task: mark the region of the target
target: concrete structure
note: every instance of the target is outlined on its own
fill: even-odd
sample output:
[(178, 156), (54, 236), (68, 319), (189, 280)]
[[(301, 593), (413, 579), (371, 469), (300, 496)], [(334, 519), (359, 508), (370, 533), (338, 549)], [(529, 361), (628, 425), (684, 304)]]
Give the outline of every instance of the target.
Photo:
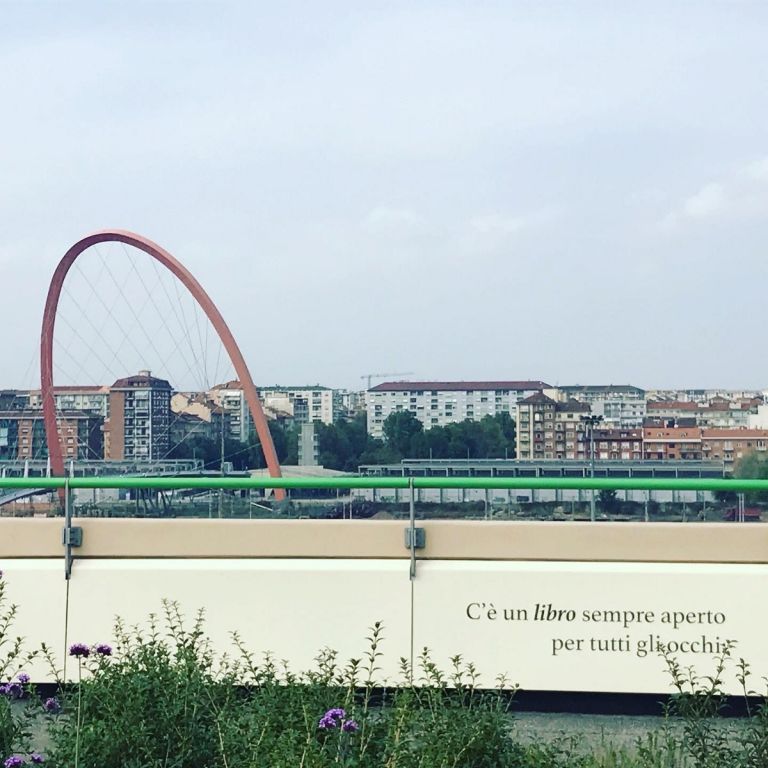
[(463, 381), (455, 382), (435, 381), (384, 382), (368, 390), (366, 398), (368, 433), (380, 439), (383, 434), (383, 423), (390, 414), (400, 411), (409, 411), (415, 415), (426, 429), (466, 420), (478, 420), (488, 415), (508, 413), (514, 418), (516, 406), (519, 401), (550, 386), (542, 381)]
[[(8, 601), (18, 605), (13, 634), (27, 639), (26, 649), (44, 642), (54, 653), (53, 666), (38, 655), (25, 669), (35, 682), (55, 682), (55, 670), (64, 668), (67, 682), (77, 678), (78, 664), (67, 656), (63, 636), (114, 642), (114, 615), (146, 632), (148, 613), (162, 613), (162, 600), (176, 601), (185, 616), (201, 608), (212, 618), (203, 628), (216, 658), (237, 653), (230, 634), (237, 629), (242, 644), (257, 656), (270, 649), (295, 672), (315, 668), (319, 645), (335, 648), (341, 658), (359, 658), (366, 652), (368, 627), (381, 620), (387, 636), (377, 663), (376, 685), (408, 684), (399, 667), (400, 657), (417, 666), (420, 650), (427, 646), (442, 671), (456, 653), (473, 661), (483, 682), (505, 675), (509, 684), (536, 691), (570, 691), (672, 694), (668, 671), (651, 641), (674, 642), (680, 665), (708, 675), (717, 641), (733, 639), (757, 680), (768, 674), (767, 620), (754, 601), (768, 581), (768, 563), (763, 526), (738, 524), (610, 523), (547, 522), (419, 521), (425, 536), (412, 570), (411, 553), (403, 544), (406, 522), (370, 520), (77, 520), (83, 534), (65, 590), (61, 520), (0, 519), (0, 553)], [(535, 620), (536, 606), (572, 610), (574, 620)], [(728, 665), (723, 689), (730, 694), (740, 693), (735, 665)], [(259, 609), (243, 611), (243, 595), (259, 595)], [(497, 613), (478, 619), (478, 601), (492, 604)], [(679, 612), (685, 624), (675, 628), (662, 612)], [(612, 637), (625, 640), (625, 648), (606, 651)]]
[(580, 418), (590, 413), (590, 405), (573, 400), (559, 402), (540, 392), (528, 397), (517, 403), (516, 410), (517, 431), (516, 435), (517, 457), (524, 460), (547, 459), (589, 459), (589, 449), (586, 426)]
[(105, 425), (105, 455), (107, 459), (124, 460), (161, 460), (166, 458), (170, 448), (170, 412), (171, 386), (169, 382), (152, 376), (150, 371), (144, 370), (135, 375), (117, 380), (110, 389), (110, 416)]
[(315, 466), (319, 465), (319, 451), (318, 438), (315, 427), (315, 422), (310, 422), (301, 425), (298, 440), (298, 464), (301, 466)]
[[(592, 470), (590, 461), (555, 460), (535, 461), (497, 459), (479, 460), (433, 460), (407, 459), (397, 464), (360, 466), (359, 471), (364, 476), (380, 478), (414, 477), (531, 478), (589, 478)], [(426, 503), (450, 503), (481, 502), (489, 506), (541, 502), (588, 503), (591, 497), (590, 491), (570, 489), (422, 489), (416, 491), (418, 501)], [(595, 463), (594, 476), (601, 478), (722, 478), (726, 472), (723, 462), (706, 462), (601, 460)], [(617, 492), (618, 499), (643, 503), (649, 501), (687, 503), (710, 501), (713, 497), (708, 492), (692, 491), (645, 491), (632, 489)], [(371, 501), (406, 503), (408, 499), (408, 489), (367, 489), (354, 492)]]

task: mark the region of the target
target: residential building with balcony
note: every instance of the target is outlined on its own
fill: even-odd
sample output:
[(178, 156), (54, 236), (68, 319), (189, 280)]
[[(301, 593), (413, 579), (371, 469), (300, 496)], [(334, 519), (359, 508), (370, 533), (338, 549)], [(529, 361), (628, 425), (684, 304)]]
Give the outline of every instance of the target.
[(516, 403), (516, 419), (517, 425), (516, 436), (517, 458), (523, 460), (550, 459), (568, 460), (589, 458), (588, 429), (581, 417), (590, 414), (589, 404), (571, 400), (564, 402), (559, 402), (540, 391)]
[[(77, 386), (55, 386), (53, 390), (55, 407), (57, 412), (66, 411), (88, 411), (99, 415), (105, 420), (109, 415), (109, 399), (110, 387), (100, 385), (79, 385)], [(43, 407), (41, 390), (30, 390), (26, 393), (29, 408), (39, 409)]]
[(276, 409), (288, 412), (295, 422), (301, 424), (315, 422), (331, 424), (343, 417), (344, 411), (341, 392), (318, 384), (311, 386), (268, 386), (259, 388), (259, 395), (265, 409)]
[(251, 434), (256, 432), (244, 391), (239, 381), (233, 380), (222, 384), (216, 385), (205, 393), (205, 399), (209, 400), (221, 409), (228, 437), (243, 443), (247, 443)]
[(702, 461), (702, 431), (699, 427), (693, 426), (687, 427), (653, 426), (643, 428), (643, 458), (646, 460), (665, 461), (669, 460)]
[(105, 424), (105, 458), (112, 460), (156, 461), (166, 459), (171, 447), (170, 438), (171, 408), (171, 384), (166, 380), (154, 377), (149, 370), (143, 370), (136, 375), (117, 380), (110, 388), (109, 401), (109, 418)]
[(377, 439), (383, 437), (383, 423), (389, 415), (401, 411), (409, 411), (420, 421), (425, 429), (468, 420), (479, 420), (486, 416), (507, 413), (514, 419), (517, 402), (550, 386), (542, 381), (504, 381), (417, 381), (385, 382), (371, 388), (366, 393), (367, 426), (369, 434)]
[[(24, 460), (47, 459), (48, 452), (43, 415), (41, 410), (0, 410), (0, 460)], [(103, 437), (103, 419), (99, 414), (76, 410), (74, 411), (62, 411), (57, 414), (57, 427), (64, 460), (99, 460), (104, 458)]]
[(747, 399), (760, 398), (763, 394), (757, 390), (725, 389), (716, 389), (655, 389), (646, 391), (646, 399), (650, 401), (655, 400), (663, 400), (681, 402), (692, 402), (705, 404), (716, 398), (722, 398), (732, 402)]
[[(594, 433), (594, 443), (595, 459), (603, 461), (608, 460), (639, 461), (643, 460), (643, 429), (611, 429), (595, 428)], [(589, 439), (588, 432), (584, 438)], [(587, 450), (589, 456), (589, 447)]]
[(768, 449), (768, 429), (738, 429), (711, 428), (702, 430), (702, 455), (705, 460), (718, 461), (723, 461), (727, 467), (731, 467), (740, 459), (752, 452), (757, 452), (764, 454)]
[(593, 414), (601, 417), (603, 424), (608, 428), (629, 429), (641, 427), (646, 413), (645, 390), (631, 385), (610, 385), (573, 385), (559, 386), (550, 390), (545, 390), (545, 394), (556, 400), (565, 402), (571, 399), (589, 404)]

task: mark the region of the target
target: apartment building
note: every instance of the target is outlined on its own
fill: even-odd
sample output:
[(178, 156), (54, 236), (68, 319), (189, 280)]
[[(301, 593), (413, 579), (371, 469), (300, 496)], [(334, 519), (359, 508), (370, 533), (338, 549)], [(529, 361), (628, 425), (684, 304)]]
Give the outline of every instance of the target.
[(368, 433), (379, 439), (383, 436), (383, 423), (390, 414), (400, 411), (411, 411), (426, 429), (466, 420), (479, 420), (485, 416), (507, 412), (514, 418), (518, 402), (550, 386), (542, 381), (461, 381), (455, 382), (440, 381), (384, 382), (366, 392), (366, 404)]
[(312, 386), (269, 386), (259, 388), (259, 395), (265, 409), (287, 412), (296, 423), (302, 424), (314, 422), (321, 422), (327, 424), (332, 424), (342, 417), (344, 412), (343, 401), (340, 392), (321, 385)]
[(228, 437), (246, 444), (251, 434), (256, 430), (252, 419), (244, 391), (239, 381), (233, 380), (228, 382), (214, 386), (204, 394), (205, 398), (221, 409)]
[[(55, 386), (53, 391), (56, 411), (87, 411), (98, 414), (104, 419), (108, 418), (109, 400), (110, 387), (101, 385), (81, 385), (77, 386)], [(43, 409), (41, 390), (31, 390), (26, 393), (28, 407), (34, 409)]]
[[(29, 409), (21, 410), (10, 410), (0, 411), (0, 460), (22, 460), (46, 459), (48, 455), (46, 436), (42, 411)], [(104, 419), (98, 414), (76, 410), (59, 412), (57, 419), (58, 433), (64, 459), (76, 459), (98, 460), (104, 457), (102, 428)]]
[(688, 427), (654, 426), (643, 428), (643, 459), (648, 460), (662, 461), (671, 460), (702, 460), (702, 431), (699, 427), (693, 426)]
[(721, 389), (664, 389), (646, 390), (646, 400), (663, 400), (681, 402), (692, 402), (705, 404), (716, 398), (721, 398), (733, 402), (745, 399), (761, 398), (762, 394), (759, 390)]
[(629, 429), (641, 427), (646, 414), (645, 390), (632, 385), (610, 385), (571, 385), (559, 386), (552, 390), (546, 390), (545, 394), (559, 401), (574, 400), (590, 404), (592, 414), (600, 416), (607, 428)]
[(171, 385), (167, 380), (153, 377), (149, 370), (141, 370), (138, 375), (119, 379), (110, 387), (109, 400), (109, 417), (105, 424), (105, 458), (113, 460), (155, 461), (165, 459), (170, 449)]
[(174, 392), (171, 398), (171, 445), (175, 446), (192, 436), (201, 437), (218, 441), (222, 436), (222, 429), (226, 437), (229, 433), (224, 411), (221, 406), (206, 397), (206, 393), (192, 392)]
[(678, 420), (689, 418), (695, 420), (697, 426), (719, 428), (747, 428), (750, 424), (751, 418), (758, 414), (759, 410), (763, 403), (762, 398), (749, 398), (732, 401), (722, 397), (715, 397), (706, 402), (682, 401), (651, 401), (647, 402), (647, 417), (665, 420)]
[(768, 449), (768, 429), (743, 429), (711, 428), (702, 430), (702, 455), (705, 460), (722, 461), (727, 465), (731, 465), (748, 454), (755, 451), (763, 453)]
[[(595, 459), (604, 460), (640, 461), (643, 457), (643, 429), (611, 429), (595, 428), (593, 437)], [(584, 439), (589, 439), (588, 432)], [(587, 446), (588, 456), (590, 450)]]
[(540, 391), (516, 403), (517, 430), (516, 437), (517, 459), (577, 459), (584, 460), (589, 458), (588, 427), (581, 418), (590, 414), (590, 405), (573, 400), (559, 402)]

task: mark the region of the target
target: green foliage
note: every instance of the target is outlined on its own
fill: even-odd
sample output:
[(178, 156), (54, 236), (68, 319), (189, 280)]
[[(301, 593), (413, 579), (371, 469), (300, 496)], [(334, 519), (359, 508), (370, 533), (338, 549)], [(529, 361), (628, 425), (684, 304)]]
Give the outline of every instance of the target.
[[(760, 479), (768, 479), (768, 457), (759, 454), (755, 451), (751, 451), (737, 461), (733, 473), (735, 478)], [(754, 503), (764, 503), (768, 502), (768, 491), (747, 493), (745, 500), (747, 504)]]
[[(474, 421), (470, 420), (426, 430), (411, 411), (400, 411), (390, 415), (383, 424), (384, 441), (368, 435), (366, 414), (328, 425), (317, 421), (315, 425), (318, 441), (320, 465), (332, 469), (354, 472), (363, 464), (396, 463), (406, 458), (515, 458), (515, 422), (506, 412)], [(174, 459), (200, 459), (209, 468), (218, 468), (221, 461), (220, 441), (200, 436), (193, 436), (173, 448), (168, 457)], [(233, 464), (235, 469), (252, 469), (266, 466), (259, 438), (254, 432), (247, 445), (231, 439), (225, 441), (224, 460)], [(269, 427), (280, 464), (292, 465), (298, 462), (298, 425), (285, 426), (282, 422), (270, 421)]]
[[(169, 454), (169, 459), (197, 459), (202, 461), (206, 468), (218, 469), (221, 463), (221, 440), (199, 435), (193, 435), (174, 447)], [(258, 435), (253, 433), (246, 444), (226, 436), (224, 443), (224, 461), (231, 463), (236, 471), (254, 468), (264, 468), (266, 464)], [(285, 464), (295, 464), (297, 460), (297, 452), (298, 426), (286, 427), (279, 421), (269, 421), (270, 431), (279, 461)]]
[(411, 411), (405, 410), (390, 414), (383, 422), (383, 432), (386, 443), (396, 453), (403, 456), (407, 455), (416, 439), (423, 431), (423, 425)]
[[(17, 611), (17, 606), (8, 603), (6, 595), (6, 583), (0, 570), (0, 683), (4, 690), (0, 694), (0, 763), (13, 754), (26, 753), (29, 748), (31, 709), (25, 705), (29, 703), (30, 686), (18, 677), (35, 655), (24, 653), (24, 639), (11, 635), (11, 627)], [(4, 688), (7, 684), (13, 684), (11, 691)]]
[(353, 472), (362, 464), (396, 463), (405, 458), (458, 458), (515, 458), (515, 423), (507, 412), (487, 417), (477, 421), (468, 420), (426, 430), (411, 411), (400, 411), (389, 415), (383, 425), (384, 441), (368, 436), (365, 414), (331, 425), (317, 424), (320, 463), (325, 467)]
[(601, 489), (597, 495), (597, 500), (602, 511), (607, 514), (611, 514), (617, 511), (620, 507), (620, 503), (618, 499), (616, 490), (612, 489)]
[[(341, 664), (333, 650), (321, 651), (313, 670), (297, 675), (268, 655), (258, 661), (235, 634), (239, 657), (216, 662), (203, 633), (200, 615), (188, 630), (174, 604), (166, 604), (162, 626), (153, 618), (146, 633), (117, 626), (117, 654), (113, 658), (95, 655), (81, 661), (83, 674), (75, 691), (64, 696), (65, 712), (52, 724), (49, 766), (85, 768), (190, 768), (201, 766), (228, 768), (282, 767), (407, 768), (413, 767), (497, 768), (522, 765), (510, 734), (504, 694), (479, 690), (477, 670), (456, 656), (449, 676), (441, 674), (425, 649), (418, 663), (419, 685), (383, 690), (377, 680), (384, 629), (379, 623), (372, 627), (365, 656)], [(323, 728), (319, 725), (326, 712), (340, 706), (345, 721), (355, 724), (348, 732), (338, 727)], [(413, 676), (404, 659), (400, 664), (405, 678)]]

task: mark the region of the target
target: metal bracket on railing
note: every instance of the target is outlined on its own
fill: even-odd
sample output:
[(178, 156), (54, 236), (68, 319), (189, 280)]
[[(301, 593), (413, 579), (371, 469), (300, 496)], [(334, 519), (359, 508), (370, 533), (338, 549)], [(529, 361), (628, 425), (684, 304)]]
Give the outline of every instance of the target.
[(416, 549), (423, 549), (426, 545), (426, 532), (424, 528), (417, 528), (415, 525), (415, 492), (413, 478), (409, 478), (409, 518), (410, 526), (405, 531), (405, 546), (411, 551), (410, 574), (410, 579), (414, 580), (416, 576)]
[(69, 478), (66, 477), (64, 487), (64, 516), (65, 520), (62, 532), (62, 544), (65, 548), (65, 580), (69, 580), (71, 576), (72, 566), (73, 561), (72, 548), (82, 546), (83, 536), (83, 531), (81, 527), (77, 526), (72, 526), (72, 494), (69, 485)]

